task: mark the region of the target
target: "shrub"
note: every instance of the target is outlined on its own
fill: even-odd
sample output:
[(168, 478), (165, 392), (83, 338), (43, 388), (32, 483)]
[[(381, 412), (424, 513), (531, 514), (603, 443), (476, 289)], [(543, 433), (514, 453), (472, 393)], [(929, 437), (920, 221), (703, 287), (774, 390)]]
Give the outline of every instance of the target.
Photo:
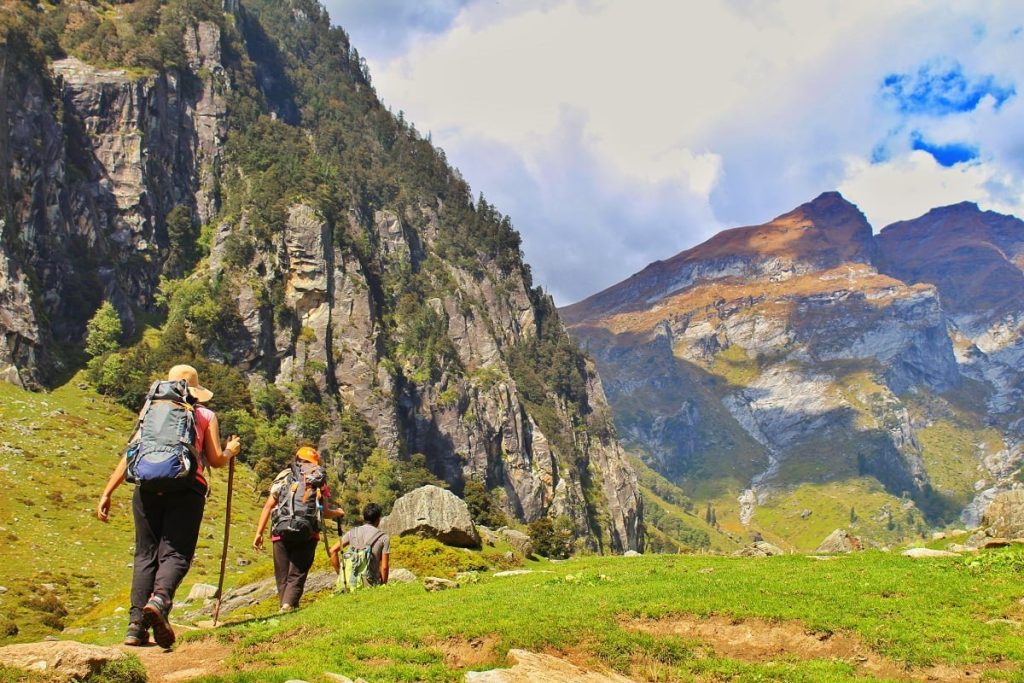
[(121, 321), (117, 312), (109, 301), (104, 301), (87, 325), (85, 352), (94, 359), (118, 349), (123, 330)]
[(573, 542), (575, 534), (573, 522), (563, 515), (554, 520), (544, 517), (528, 524), (528, 532), (532, 540), (535, 554), (554, 559), (567, 559), (571, 554), (574, 547)]

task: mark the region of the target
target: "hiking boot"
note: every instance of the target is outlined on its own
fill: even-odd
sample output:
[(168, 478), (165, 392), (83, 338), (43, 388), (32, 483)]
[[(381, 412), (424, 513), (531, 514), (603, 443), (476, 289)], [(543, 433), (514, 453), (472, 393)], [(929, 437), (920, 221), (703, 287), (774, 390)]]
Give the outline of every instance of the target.
[(141, 647), (149, 644), (149, 636), (148, 629), (142, 622), (131, 622), (128, 627), (123, 643), (124, 645), (134, 647)]
[(287, 603), (280, 605), (279, 613), (287, 613), (293, 611), (294, 607), (291, 605)]
[(168, 619), (168, 615), (171, 607), (169, 602), (159, 595), (153, 595), (143, 608), (144, 621), (143, 625), (152, 628), (154, 639), (159, 646), (165, 649), (171, 648), (176, 640), (175, 634)]

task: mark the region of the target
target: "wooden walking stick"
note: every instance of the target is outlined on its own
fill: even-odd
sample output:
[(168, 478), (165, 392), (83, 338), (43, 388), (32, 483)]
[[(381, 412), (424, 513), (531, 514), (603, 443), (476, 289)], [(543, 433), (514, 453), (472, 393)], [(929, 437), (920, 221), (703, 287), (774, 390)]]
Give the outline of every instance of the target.
[(233, 481), (235, 466), (235, 458), (231, 458), (229, 462), (227, 486), (227, 493), (226, 512), (222, 553), (220, 567), (220, 572), (216, 595), (216, 602), (213, 611), (213, 627), (217, 625), (222, 598), (222, 594), (225, 576), (227, 555), (229, 544), (233, 485)]

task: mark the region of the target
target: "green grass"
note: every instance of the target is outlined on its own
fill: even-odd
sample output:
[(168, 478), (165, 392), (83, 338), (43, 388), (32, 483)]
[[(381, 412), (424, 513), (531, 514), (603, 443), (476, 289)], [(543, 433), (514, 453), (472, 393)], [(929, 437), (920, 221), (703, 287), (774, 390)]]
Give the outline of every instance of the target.
[(501, 665), (508, 648), (563, 652), (647, 680), (714, 680), (852, 681), (856, 674), (853, 663), (838, 661), (803, 661), (783, 655), (772, 662), (749, 663), (716, 656), (705, 643), (672, 636), (651, 635), (628, 629), (625, 619), (719, 614), (738, 620), (757, 618), (773, 622), (797, 620), (810, 632), (852, 634), (876, 652), (908, 667), (1002, 661), (1024, 665), (1024, 640), (1020, 636), (1022, 573), (1018, 562), (988, 562), (976, 567), (961, 559), (919, 561), (879, 552), (866, 552), (823, 563), (800, 555), (754, 560), (706, 556), (647, 556), (639, 558), (583, 558), (549, 566), (552, 572), (503, 579), (489, 578), (449, 592), (428, 593), (414, 583), (324, 599), (293, 615), (249, 622), (217, 634), (234, 650), (227, 663), (232, 673), (202, 681), (257, 682), (301, 678), (317, 682), (324, 670), (375, 681), (459, 681), (467, 667), (445, 656), (445, 644), (479, 639), (496, 645), (471, 667), (483, 669)]
[[(49, 393), (34, 393), (0, 382), (0, 486), (5, 492), (0, 498), (0, 584), (8, 589), (0, 598), (0, 643), (36, 640), (68, 628), (68, 634), (82, 640), (108, 641), (120, 637), (126, 615), (117, 608), (126, 608), (134, 539), (130, 508), (132, 486), (124, 485), (115, 493), (111, 521), (105, 525), (94, 518), (95, 504), (134, 424), (134, 415), (90, 391), (80, 377)], [(216, 583), (222, 539), (227, 470), (212, 471), (211, 487), (196, 560), (181, 590), (186, 593), (195, 582)], [(227, 586), (246, 570), (237, 561), (268, 563), (249, 547), (260, 503), (254, 490), (254, 478), (245, 466), (237, 468)]]
[[(902, 507), (904, 501), (891, 495), (873, 477), (857, 477), (839, 481), (800, 484), (791, 488), (774, 491), (767, 503), (757, 506), (751, 524), (777, 535), (800, 551), (813, 551), (833, 531), (841, 528), (876, 543), (899, 543), (913, 533), (912, 525), (907, 525), (907, 512)], [(894, 529), (888, 528), (889, 510), (893, 513)], [(856, 520), (851, 524), (850, 509), (854, 509)], [(914, 507), (912, 513), (918, 520), (922, 516)], [(812, 513), (805, 518), (800, 514), (807, 509)]]

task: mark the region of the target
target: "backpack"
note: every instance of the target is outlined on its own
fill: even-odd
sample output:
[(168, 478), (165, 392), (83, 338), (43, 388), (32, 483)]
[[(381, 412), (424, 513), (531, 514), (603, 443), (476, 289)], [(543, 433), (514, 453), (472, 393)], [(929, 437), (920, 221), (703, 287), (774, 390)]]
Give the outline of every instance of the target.
[(326, 473), (323, 468), (312, 463), (293, 462), (278, 496), (277, 505), (273, 512), (272, 534), (285, 540), (304, 541), (310, 540), (320, 528), (320, 502), (322, 495), (321, 489), (326, 483)]
[(201, 457), (195, 447), (197, 432), (195, 410), (189, 399), (186, 380), (154, 382), (149, 391), (136, 428), (125, 454), (127, 460), (126, 481), (154, 491), (172, 491), (184, 489), (196, 482)]
[(375, 558), (373, 554), (373, 547), (384, 535), (384, 531), (378, 531), (366, 547), (360, 548), (348, 547), (342, 557), (341, 573), (336, 583), (336, 592), (352, 592), (362, 587), (368, 587), (379, 582), (379, 568), (375, 567)]

